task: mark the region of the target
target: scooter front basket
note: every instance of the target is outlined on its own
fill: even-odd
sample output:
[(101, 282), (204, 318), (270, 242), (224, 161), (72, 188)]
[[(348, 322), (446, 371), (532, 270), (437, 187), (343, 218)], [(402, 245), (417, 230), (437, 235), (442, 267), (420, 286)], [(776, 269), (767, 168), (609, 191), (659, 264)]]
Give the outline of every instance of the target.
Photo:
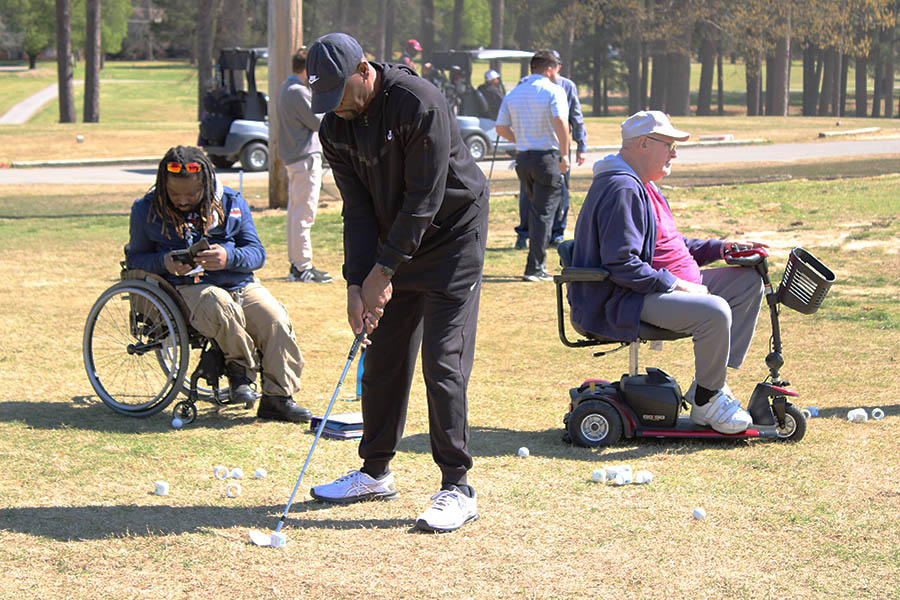
[(791, 251), (777, 294), (777, 301), (803, 314), (812, 314), (818, 310), (828, 291), (835, 280), (834, 273), (813, 255), (805, 249), (798, 247)]

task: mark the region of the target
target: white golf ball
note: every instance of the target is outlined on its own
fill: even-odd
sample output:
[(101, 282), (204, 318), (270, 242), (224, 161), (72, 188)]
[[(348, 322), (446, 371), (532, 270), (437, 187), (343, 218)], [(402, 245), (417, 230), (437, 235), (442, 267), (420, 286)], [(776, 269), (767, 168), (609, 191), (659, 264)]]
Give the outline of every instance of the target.
[(232, 468), (230, 475), (231, 478), (236, 479), (243, 479), (243, 472), (241, 468), (237, 467), (233, 469)]
[(154, 483), (155, 489), (154, 494), (161, 496), (167, 496), (169, 493), (169, 483), (164, 481), (157, 481)]
[(884, 418), (885, 416), (885, 412), (880, 408), (874, 408), (871, 414), (873, 419), (876, 420), (880, 420)]
[(223, 480), (229, 477), (229, 472), (228, 468), (223, 465), (218, 466), (214, 467), (214, 476), (218, 479)]
[(278, 548), (286, 546), (286, 537), (284, 533), (278, 532), (273, 532), (270, 537), (270, 546)]
[(518, 456), (524, 458), (529, 457), (530, 453), (527, 447), (522, 447), (518, 449)]
[(258, 479), (262, 479), (266, 477), (267, 473), (266, 469), (259, 467), (261, 468), (256, 468), (254, 472), (254, 477)]
[(701, 520), (705, 518), (706, 517), (706, 513), (705, 509), (704, 509), (700, 507), (694, 509), (692, 514), (694, 519)]
[(639, 470), (634, 475), (634, 479), (633, 483), (638, 484), (646, 484), (652, 482), (653, 476), (651, 472), (644, 470)]
[(76, 139), (77, 143), (82, 143), (84, 140), (84, 136), (79, 134), (80, 135), (76, 135)]
[(235, 482), (230, 482), (226, 487), (226, 495), (230, 498), (234, 498), (240, 495), (242, 492), (241, 486)]
[(606, 478), (606, 471), (603, 469), (597, 469), (592, 472), (591, 480), (596, 483), (600, 483), (605, 482)]
[(171, 422), (172, 427), (176, 429), (178, 429), (182, 427), (183, 426), (183, 422), (180, 418), (176, 417), (174, 417)]
[(615, 477), (612, 481), (613, 485), (617, 486), (621, 486), (626, 484), (630, 479), (630, 478), (626, 481), (625, 473), (620, 472), (615, 475)]

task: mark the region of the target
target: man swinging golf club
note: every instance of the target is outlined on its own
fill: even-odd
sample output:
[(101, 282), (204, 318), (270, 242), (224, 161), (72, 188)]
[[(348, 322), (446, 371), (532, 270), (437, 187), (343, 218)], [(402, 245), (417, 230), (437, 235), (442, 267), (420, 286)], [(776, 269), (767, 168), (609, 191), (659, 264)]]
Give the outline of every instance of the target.
[(394, 497), (397, 492), (389, 465), (402, 436), (416, 356), (422, 345), (422, 368), (426, 384), (432, 454), (442, 474), (440, 490), (431, 497), (431, 506), (416, 519), (417, 528), (428, 531), (451, 531), (478, 517), (475, 490), (466, 482), (472, 459), (468, 451), (467, 385), (472, 367), (487, 225), (489, 195), (485, 177), (467, 151), (447, 102), (438, 89), (402, 65), (366, 61), (359, 43), (348, 35), (333, 32), (318, 39), (309, 49), (307, 64), (314, 113), (326, 113), (319, 132), (322, 148), (343, 198), (344, 244), (344, 277), (348, 284), (348, 319), (354, 333), (368, 332), (371, 344), (365, 354), (361, 401), (364, 424), (359, 453), (364, 465), (328, 484), (312, 487), (311, 496), (324, 502), (345, 503)]

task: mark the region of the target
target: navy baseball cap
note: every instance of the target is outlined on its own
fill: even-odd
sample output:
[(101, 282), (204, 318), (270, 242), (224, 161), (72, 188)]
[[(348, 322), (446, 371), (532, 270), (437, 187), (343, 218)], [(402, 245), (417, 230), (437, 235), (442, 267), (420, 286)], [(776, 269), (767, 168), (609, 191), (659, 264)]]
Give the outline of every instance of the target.
[(346, 81), (355, 71), (360, 62), (364, 59), (362, 48), (354, 38), (342, 33), (330, 33), (317, 39), (308, 52), (306, 69), (312, 94), (311, 110), (315, 113), (325, 113), (334, 110), (341, 102)]

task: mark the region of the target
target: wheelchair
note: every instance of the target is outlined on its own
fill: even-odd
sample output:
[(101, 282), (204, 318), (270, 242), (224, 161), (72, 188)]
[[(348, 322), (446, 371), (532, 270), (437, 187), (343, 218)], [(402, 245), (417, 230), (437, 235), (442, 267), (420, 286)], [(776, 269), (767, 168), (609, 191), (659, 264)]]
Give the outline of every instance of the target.
[[(85, 370), (95, 392), (110, 409), (122, 415), (145, 418), (163, 411), (182, 393), (186, 398), (175, 405), (172, 415), (187, 425), (197, 418), (196, 402), (200, 400), (211, 401), (220, 409), (230, 404), (231, 396), (228, 386), (220, 388), (217, 381), (226, 373), (224, 354), (215, 341), (202, 335), (189, 325), (189, 310), (177, 290), (161, 276), (130, 268), (122, 261), (121, 280), (102, 293), (89, 312), (84, 330), (82, 348)], [(192, 361), (196, 366), (188, 377), (188, 370)]]
[(556, 290), (558, 331), (562, 343), (568, 347), (617, 346), (611, 350), (595, 352), (597, 357), (629, 348), (629, 371), (617, 381), (590, 379), (569, 390), (569, 411), (564, 417), (564, 441), (580, 446), (593, 447), (614, 445), (623, 437), (684, 438), (715, 438), (724, 439), (757, 438), (796, 442), (804, 437), (807, 426), (807, 415), (787, 399), (799, 396), (779, 374), (784, 361), (778, 316), (781, 303), (806, 315), (816, 312), (835, 279), (834, 274), (811, 254), (802, 248), (792, 249), (780, 287), (775, 292), (768, 275), (767, 252), (764, 248), (743, 248), (725, 255), (726, 264), (755, 269), (762, 279), (772, 324), (769, 353), (765, 360), (770, 375), (756, 386), (747, 405), (753, 423), (742, 433), (722, 434), (709, 427), (695, 425), (687, 415), (678, 412), (689, 407), (676, 380), (661, 369), (647, 366), (645, 373), (639, 373), (639, 349), (642, 344), (685, 338), (691, 335), (662, 329), (641, 321), (637, 340), (631, 342), (600, 337), (584, 330), (573, 318), (569, 321), (579, 337), (573, 340), (566, 334), (564, 288), (572, 282), (602, 282), (610, 275), (604, 268), (571, 267), (574, 240), (566, 240), (558, 248), (562, 270), (554, 279)]

